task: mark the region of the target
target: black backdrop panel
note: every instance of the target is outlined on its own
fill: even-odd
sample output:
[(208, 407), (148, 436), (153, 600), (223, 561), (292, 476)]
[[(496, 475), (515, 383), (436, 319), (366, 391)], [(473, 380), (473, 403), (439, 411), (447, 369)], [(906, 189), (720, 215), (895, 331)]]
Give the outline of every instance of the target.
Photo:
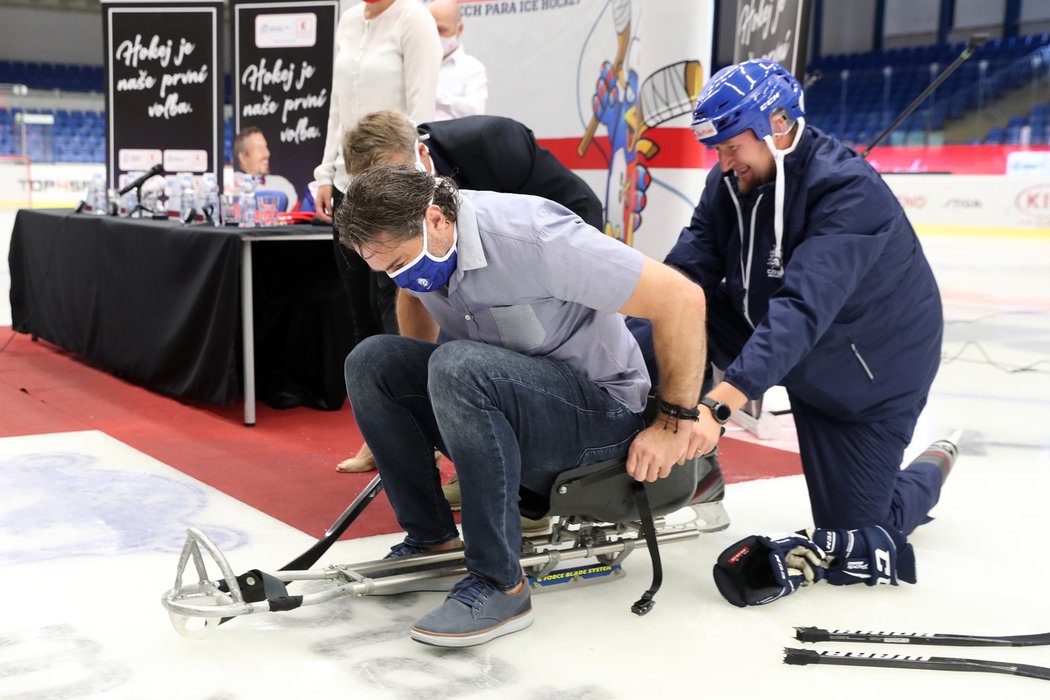
[(257, 1), (234, 4), (234, 132), (249, 126), (258, 126), (266, 138), (270, 154), (270, 171), (291, 181), (301, 196), (313, 176), (313, 170), (322, 161), (330, 102), (334, 53), (335, 32), (340, 4), (336, 0), (307, 2), (261, 2)]
[(121, 173), (145, 170), (160, 161), (168, 172), (214, 173), (221, 186), (223, 153), (222, 140), (222, 2), (104, 2), (103, 21), (107, 103), (107, 168), (110, 186), (115, 186)]
[(753, 58), (771, 59), (781, 64), (801, 81), (806, 67), (808, 48), (811, 0), (738, 0), (734, 55), (735, 64)]

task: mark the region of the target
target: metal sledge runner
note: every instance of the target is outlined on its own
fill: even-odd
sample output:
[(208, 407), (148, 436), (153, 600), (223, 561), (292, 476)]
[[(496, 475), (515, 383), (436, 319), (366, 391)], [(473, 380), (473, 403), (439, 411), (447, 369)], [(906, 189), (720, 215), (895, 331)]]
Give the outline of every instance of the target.
[[(547, 495), (521, 489), (520, 510), (528, 517), (556, 516), (549, 534), (523, 538), (520, 563), (534, 592), (623, 578), (622, 562), (637, 546), (647, 546), (653, 561), (653, 582), (631, 610), (641, 616), (653, 608), (653, 597), (663, 581), (658, 546), (696, 538), (703, 533), (724, 530), (730, 523), (723, 505), (724, 483), (715, 455), (703, 455), (675, 467), (670, 476), (652, 483), (638, 483), (625, 472), (626, 456), (578, 468), (560, 474)], [(447, 590), (467, 573), (462, 549), (311, 569), (383, 488), (377, 475), (320, 539), (304, 553), (277, 571), (267, 572), (255, 569), (236, 575), (221, 550), (199, 529), (190, 527), (179, 559), (173, 588), (163, 594), (162, 601), (176, 630), (185, 637), (200, 638), (230, 618), (250, 614), (288, 611), (345, 596), (387, 595), (422, 590)], [(322, 582), (320, 590), (293, 594), (288, 587), (307, 582)], [(186, 570), (192, 560), (197, 581), (190, 581)], [(218, 575), (210, 575), (208, 559), (218, 568)], [(567, 568), (557, 568), (567, 562), (583, 562)]]

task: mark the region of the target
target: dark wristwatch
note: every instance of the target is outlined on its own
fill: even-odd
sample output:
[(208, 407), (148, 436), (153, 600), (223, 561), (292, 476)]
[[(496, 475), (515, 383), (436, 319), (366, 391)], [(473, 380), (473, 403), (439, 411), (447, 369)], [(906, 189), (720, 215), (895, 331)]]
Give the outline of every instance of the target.
[(726, 404), (706, 396), (700, 398), (700, 403), (708, 408), (711, 412), (715, 420), (721, 425), (725, 425), (731, 416), (731, 408)]

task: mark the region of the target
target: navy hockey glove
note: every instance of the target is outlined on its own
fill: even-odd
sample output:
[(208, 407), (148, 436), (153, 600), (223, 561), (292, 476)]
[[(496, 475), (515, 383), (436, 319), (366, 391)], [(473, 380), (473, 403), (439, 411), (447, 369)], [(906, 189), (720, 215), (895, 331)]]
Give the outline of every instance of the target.
[(835, 530), (817, 529), (812, 532), (811, 538), (831, 559), (823, 578), (833, 585), (848, 585), (862, 582), (868, 585), (886, 584), (897, 585), (899, 580), (911, 583), (917, 582), (914, 550), (903, 534), (889, 526), (875, 526), (854, 530)]
[(801, 535), (791, 534), (776, 539), (757, 535), (747, 537), (728, 548), (720, 555), (713, 572), (716, 585), (728, 602), (739, 607), (767, 604), (794, 592), (799, 588), (820, 580), (824, 577), (825, 553), (809, 539)]

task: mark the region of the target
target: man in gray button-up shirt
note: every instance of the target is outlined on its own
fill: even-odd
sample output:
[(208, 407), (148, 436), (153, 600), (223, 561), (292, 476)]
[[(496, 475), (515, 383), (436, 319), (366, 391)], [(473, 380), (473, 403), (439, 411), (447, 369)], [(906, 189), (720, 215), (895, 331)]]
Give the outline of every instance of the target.
[[(348, 394), (362, 434), (372, 448), (392, 506), (408, 536), (388, 554), (389, 558), (459, 545), (458, 533), (432, 461), (435, 447), (451, 457), (460, 476), (468, 577), (455, 587), (443, 606), (421, 619), (410, 632), (415, 640), (442, 646), (467, 646), (524, 628), (532, 621), (531, 605), (520, 567), (519, 485), (546, 494), (559, 472), (627, 454), (627, 470), (635, 479), (653, 481), (668, 474), (674, 465), (715, 445), (720, 427), (714, 420), (693, 420), (705, 361), (703, 291), (679, 273), (606, 236), (557, 203), (530, 196), (457, 190), (451, 181), (403, 167), (377, 167), (353, 179), (335, 222), (342, 244), (357, 250), (373, 270), (385, 272), (399, 285), (398, 316), (402, 336), (376, 335), (357, 346), (345, 362)], [(650, 384), (641, 353), (621, 314), (651, 318), (662, 379), (663, 419), (646, 428), (641, 416)], [(447, 340), (435, 345), (439, 329)]]

